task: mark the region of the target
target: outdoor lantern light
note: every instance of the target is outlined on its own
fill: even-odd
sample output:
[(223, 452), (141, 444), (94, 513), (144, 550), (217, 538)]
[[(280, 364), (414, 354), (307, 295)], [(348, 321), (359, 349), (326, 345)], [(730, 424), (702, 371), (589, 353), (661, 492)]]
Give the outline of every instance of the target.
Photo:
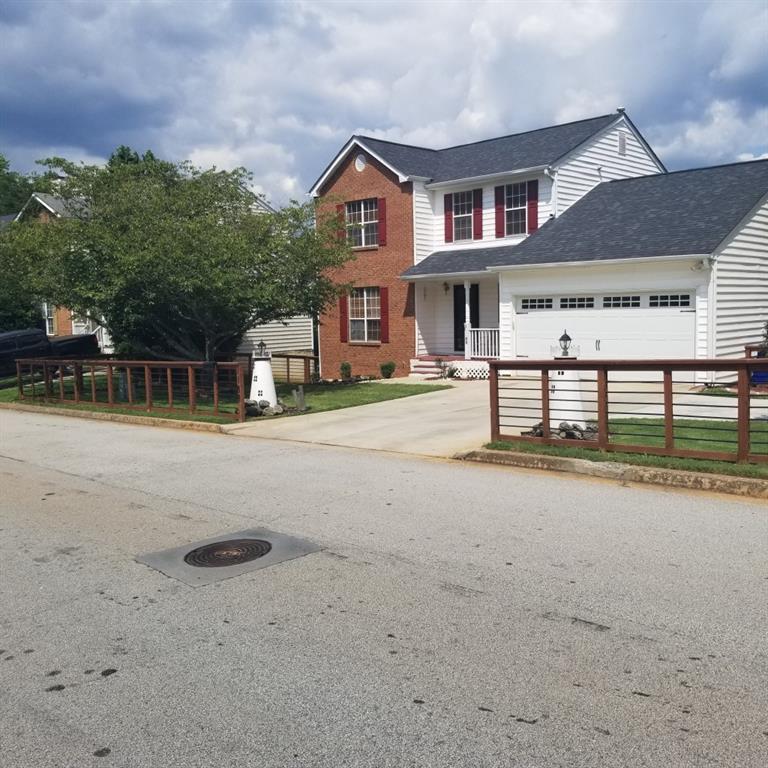
[(262, 339), (257, 346), (257, 353), (259, 357), (265, 357), (266, 355), (267, 346)]
[(448, 294), (450, 287), (448, 283), (444, 281), (443, 285), (443, 289), (445, 294)]
[(570, 348), (572, 340), (565, 330), (563, 334), (559, 339), (559, 343), (562, 353), (562, 357), (568, 357), (569, 348)]

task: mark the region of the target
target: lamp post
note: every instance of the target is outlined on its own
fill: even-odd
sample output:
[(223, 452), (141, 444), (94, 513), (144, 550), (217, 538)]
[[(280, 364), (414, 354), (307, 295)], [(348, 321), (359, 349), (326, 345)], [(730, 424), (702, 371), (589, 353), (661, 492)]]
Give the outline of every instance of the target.
[(260, 340), (252, 354), (252, 375), (249, 399), (259, 404), (266, 401), (270, 407), (276, 406), (278, 402), (271, 363), (271, 356), (264, 341)]
[(567, 334), (567, 330), (566, 329), (558, 340), (559, 345), (562, 353), (560, 357), (565, 358), (572, 357), (569, 354), (569, 350), (572, 342), (572, 338)]
[[(566, 424), (577, 427), (582, 431), (586, 425), (586, 417), (579, 371), (573, 368), (565, 368), (551, 371), (550, 388), (550, 427), (552, 431), (561, 431), (561, 425)], [(558, 340), (560, 355), (555, 355), (555, 360), (576, 360), (575, 356), (571, 354), (571, 347), (573, 340), (565, 330)]]

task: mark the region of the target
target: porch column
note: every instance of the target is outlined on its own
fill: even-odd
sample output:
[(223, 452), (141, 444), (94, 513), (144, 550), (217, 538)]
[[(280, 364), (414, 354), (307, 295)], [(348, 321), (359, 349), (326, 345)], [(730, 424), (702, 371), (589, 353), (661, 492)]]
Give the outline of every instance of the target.
[(471, 292), (471, 284), (469, 280), (464, 280), (465, 306), (465, 321), (464, 326), (465, 344), (465, 348), (464, 352), (466, 361), (472, 358), (471, 343), (471, 336), (470, 332), (471, 324), (470, 298)]

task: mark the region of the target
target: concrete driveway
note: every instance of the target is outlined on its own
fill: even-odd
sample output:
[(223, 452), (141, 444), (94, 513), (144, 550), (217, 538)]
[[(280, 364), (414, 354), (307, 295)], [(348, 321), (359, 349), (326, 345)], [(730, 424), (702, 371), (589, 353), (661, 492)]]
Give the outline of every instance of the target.
[[(242, 436), (265, 438), (444, 457), (480, 447), (490, 439), (489, 386), (487, 381), (454, 381), (452, 389), (334, 411), (227, 426), (226, 431)], [(370, 386), (387, 386), (387, 382), (375, 382)]]

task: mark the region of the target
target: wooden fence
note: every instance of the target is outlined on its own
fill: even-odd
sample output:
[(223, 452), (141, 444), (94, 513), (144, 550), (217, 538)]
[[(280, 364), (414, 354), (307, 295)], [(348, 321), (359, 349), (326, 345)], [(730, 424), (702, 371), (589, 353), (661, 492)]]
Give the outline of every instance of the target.
[(93, 360), (40, 358), (16, 360), (19, 399), (24, 400), (97, 405), (101, 408), (211, 416), (245, 421), (245, 371), (239, 363), (218, 363), (97, 359)]
[[(743, 359), (630, 361), (560, 360), (533, 361), (529, 360), (490, 361), (491, 440), (514, 441), (624, 452), (744, 462), (768, 462), (768, 392), (751, 384), (755, 373), (768, 373), (768, 359), (752, 357)], [(725, 383), (707, 385), (716, 379)]]

